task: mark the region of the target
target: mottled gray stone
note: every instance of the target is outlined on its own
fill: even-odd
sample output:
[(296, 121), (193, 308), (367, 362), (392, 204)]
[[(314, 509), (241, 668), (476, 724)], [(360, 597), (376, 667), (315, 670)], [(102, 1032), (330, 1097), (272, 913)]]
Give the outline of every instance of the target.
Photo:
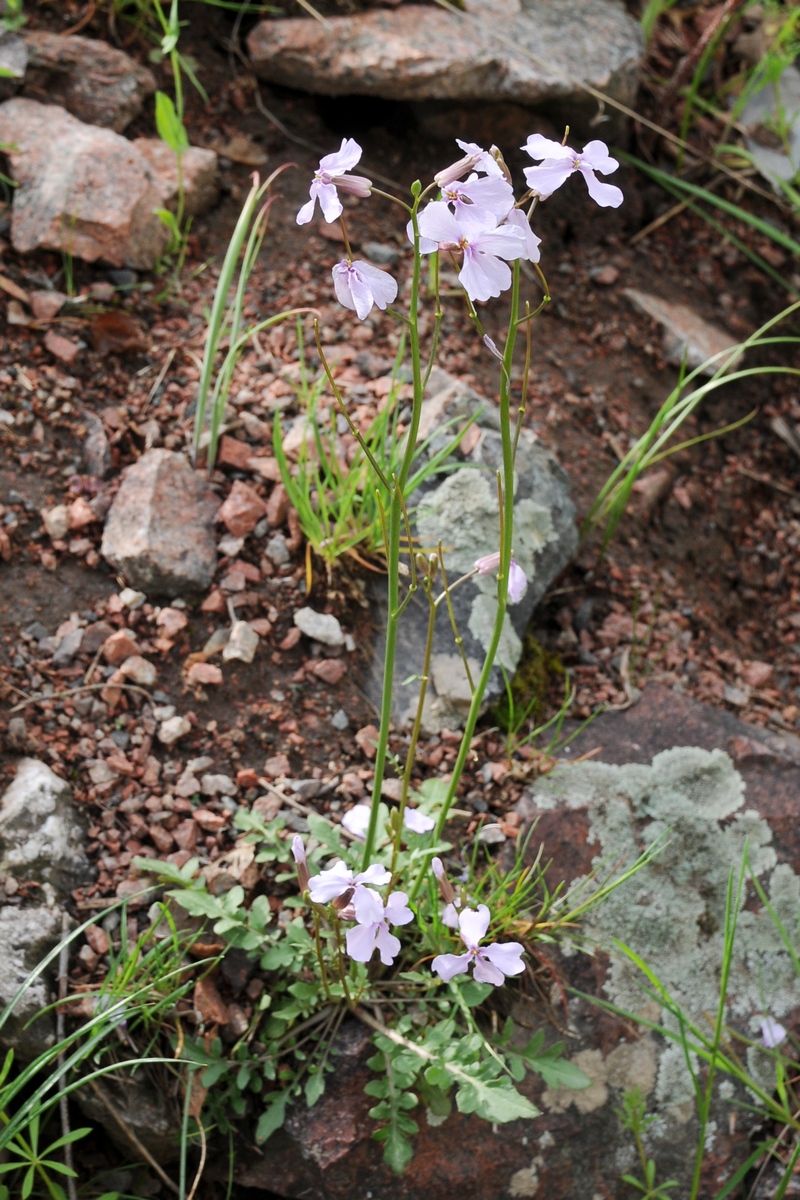
[[(434, 368), (424, 402), (419, 439), (430, 438), (429, 455), (452, 440), (453, 430), (443, 426), (455, 417), (465, 417), (482, 408), (477, 424), (480, 438), (459, 469), (435, 477), (432, 484), (411, 497), (418, 541), (428, 548), (443, 544), (449, 583), (471, 570), (477, 558), (496, 552), (500, 541), (495, 471), (503, 465), (497, 406), (443, 371)], [(520, 603), (509, 605), (496, 662), (484, 697), (487, 705), (505, 692), (501, 667), (513, 676), (521, 654), (522, 640), (534, 609), (552, 581), (576, 552), (578, 539), (573, 505), (565, 472), (528, 430), (522, 429), (517, 452), (513, 552), (516, 561), (524, 571), (529, 583)], [(444, 604), (437, 614), (424, 724), (430, 731), (462, 725), (470, 702), (470, 688)], [(497, 606), (495, 573), (474, 577), (451, 592), (453, 608), (473, 679), (480, 672), (491, 637)], [(395, 717), (402, 724), (412, 719), (417, 707), (418, 683), (402, 684), (410, 674), (422, 671), (428, 616), (427, 602), (417, 594), (401, 617), (395, 681)], [(376, 703), (382, 687), (385, 615), (383, 593), (376, 590), (376, 624), (378, 629), (369, 684), (369, 695)]]
[(46, 764), (36, 759), (25, 758), (20, 761), (15, 778), (0, 800), (0, 875), (12, 875), (19, 879), (29, 879), (52, 887), (57, 894), (64, 895), (91, 879), (91, 870), (83, 848), (84, 829), (72, 800), (72, 791), (68, 783), (55, 774)]
[(212, 529), (217, 503), (211, 498), (201, 477), (182, 455), (165, 449), (151, 449), (129, 468), (108, 514), (101, 549), (103, 556), (124, 575), (129, 584), (149, 595), (177, 596), (206, 589), (211, 583), (216, 563), (216, 544)]
[[(54, 947), (61, 937), (62, 919), (60, 909), (53, 907), (22, 908), (3, 905), (0, 909), (0, 960), (4, 968), (0, 972), (0, 1012), (12, 1001), (30, 973)], [(0, 1046), (14, 1048), (16, 1058), (29, 1062), (53, 1045), (55, 1029), (53, 1013), (36, 1017), (51, 1001), (51, 973), (47, 972), (31, 982), (18, 1001), (13, 1011), (0, 1030)]]
[(633, 102), (644, 45), (639, 24), (612, 0), (524, 0), (519, 11), (481, 8), (462, 14), (407, 3), (395, 9), (372, 9), (349, 16), (329, 18), (324, 24), (307, 18), (264, 20), (248, 36), (249, 53), (257, 74), (267, 81), (326, 95), (359, 94), (402, 100), (462, 100), (505, 101), (536, 106), (556, 99), (561, 105), (586, 104), (585, 83), (627, 104)]

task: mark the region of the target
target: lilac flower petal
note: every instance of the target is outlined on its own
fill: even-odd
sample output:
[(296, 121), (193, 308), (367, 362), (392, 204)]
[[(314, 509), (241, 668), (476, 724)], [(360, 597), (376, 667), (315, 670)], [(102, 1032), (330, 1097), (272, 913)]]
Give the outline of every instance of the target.
[(479, 905), (477, 911), (470, 909), (465, 909), (459, 916), (459, 926), (461, 937), (467, 947), (472, 950), (476, 949), (486, 933), (490, 920), (490, 913), (487, 905)]
[(424, 834), (429, 832), (435, 827), (435, 821), (426, 815), (417, 810), (406, 808), (404, 815), (404, 824), (406, 828), (415, 833), (420, 834)]
[(451, 243), (457, 246), (462, 236), (462, 230), (459, 223), (447, 204), (443, 201), (434, 201), (427, 205), (420, 213), (418, 217), (418, 225), (419, 231), (422, 236), (439, 244), (444, 243)]
[(513, 208), (506, 218), (506, 225), (511, 226), (519, 230), (522, 235), (525, 248), (525, 256), (529, 262), (538, 262), (540, 258), (539, 247), (542, 241), (532, 230), (529, 221), (524, 212), (519, 209)]
[(459, 928), (458, 912), (455, 903), (448, 903), (442, 913), (441, 922), (450, 928), (457, 929)]
[(506, 976), (521, 974), (525, 969), (525, 965), (522, 959), (524, 948), (520, 943), (512, 942), (508, 943), (493, 943), (486, 947), (481, 949), (480, 954), (483, 958), (487, 959)]
[(316, 204), (316, 194), (312, 193), (311, 197), (307, 203), (303, 205), (297, 214), (296, 223), (301, 226), (310, 222), (313, 217)]
[(787, 1037), (787, 1030), (776, 1020), (769, 1015), (761, 1020), (760, 1024), (762, 1035), (762, 1041), (765, 1047), (769, 1049), (775, 1049)]
[(443, 879), (445, 875), (445, 870), (442, 861), (438, 856), (434, 856), (431, 860), (431, 868), (434, 875), (437, 880)]
[(360, 260), (355, 260), (351, 266), (365, 282), (371, 292), (374, 304), (383, 311), (396, 297), (398, 289), (397, 281), (388, 273)]
[(384, 920), (384, 904), (380, 895), (369, 887), (359, 886), (355, 891), (353, 898), (353, 904), (357, 922), (362, 925), (372, 925)]
[(399, 953), (401, 949), (401, 942), (395, 935), (390, 932), (387, 923), (382, 921), (377, 930), (376, 943), (379, 951), (381, 962), (386, 966), (392, 965), (394, 959)]
[(617, 208), (622, 204), (624, 197), (622, 191), (614, 185), (605, 183), (597, 179), (591, 166), (587, 164), (581, 163), (578, 169), (585, 179), (589, 195), (599, 206)]
[(374, 300), (373, 294), (368, 282), (353, 264), (348, 273), (348, 280), (354, 308), (359, 319), (363, 321), (369, 314), (373, 306)]
[[(501, 362), (503, 362), (503, 356), (500, 352), (495, 342), (490, 338), (488, 334), (485, 334), (483, 338), (483, 342), (492, 354)], [(482, 574), (487, 572), (478, 572)]]
[(513, 190), (502, 176), (483, 176), (454, 184), (448, 189), (444, 189), (444, 200), (456, 204), (457, 212), (465, 212), (472, 206), (476, 211), (491, 214), (497, 221), (502, 220), (513, 206), (514, 202)]
[(462, 141), (461, 139), (455, 139), (458, 146), (467, 154), (474, 156), (475, 160), (475, 168), (483, 171), (488, 175), (502, 175), (503, 173), (499, 165), (490, 152), (485, 150), (475, 143)]
[(360, 161), (363, 151), (359, 144), (353, 139), (343, 139), (339, 150), (325, 156), (320, 160), (319, 169), (329, 174), (338, 174), (351, 169)]
[(459, 280), (472, 301), (485, 301), (499, 296), (511, 286), (512, 278), (510, 267), (500, 259), (488, 254), (481, 254), (467, 247), (465, 251), (463, 264), (459, 276)]
[(502, 971), (483, 956), (483, 952), (480, 950), (476, 956), (473, 972), (473, 977), (477, 982), (493, 984), (495, 986), (501, 986), (505, 981), (505, 977)]
[(509, 603), (514, 604), (518, 603), (522, 598), (527, 588), (527, 579), (524, 572), (512, 557), (510, 564), (508, 583), (507, 596)]
[(545, 200), (562, 185), (574, 170), (574, 156), (571, 152), (569, 159), (549, 159), (538, 166), (527, 168), (523, 172), (528, 186)]
[(299, 834), (294, 836), (291, 846), (292, 855), (296, 863), (306, 864), (306, 855), (303, 841)]
[(509, 260), (513, 260), (525, 256), (525, 246), (522, 231), (511, 225), (504, 225), (496, 229), (482, 233), (478, 241), (473, 244), (483, 253)]
[(379, 927), (375, 925), (363, 925), (359, 924), (347, 930), (346, 937), (346, 947), (348, 955), (356, 961), (366, 963), (371, 959), (376, 943)]
[(491, 573), (497, 570), (500, 564), (500, 551), (483, 556), (475, 561), (474, 566), (478, 573), (482, 575)]
[(602, 140), (593, 140), (584, 146), (580, 156), (581, 160), (586, 163), (593, 169), (603, 174), (610, 174), (617, 170), (620, 162), (610, 156), (607, 145)]
[(467, 972), (473, 955), (469, 952), (461, 955), (449, 954), (438, 955), (434, 958), (431, 964), (432, 971), (437, 974), (446, 982), (450, 980), (459, 974)]
[(549, 159), (570, 158), (573, 153), (569, 147), (563, 145), (540, 134), (532, 134), (522, 148), (534, 159)]
[(341, 825), (354, 836), (364, 840), (369, 825), (370, 815), (370, 809), (369, 805), (359, 804), (347, 811), (342, 818)]
[[(420, 254), (427, 254), (432, 253), (438, 250), (439, 246), (438, 242), (420, 235), (419, 242)], [(406, 227), (407, 238), (411, 245), (414, 245), (414, 238), (413, 223), (410, 219)]]
[(353, 886), (353, 873), (346, 866), (342, 860), (337, 860), (332, 867), (311, 878), (308, 885), (311, 898), (315, 903), (323, 904), (328, 903), (342, 895)]
[(378, 864), (371, 864), (364, 872), (360, 873), (355, 876), (355, 883), (377, 887), (382, 887), (389, 883), (391, 879), (391, 874), (385, 867)]
[(316, 193), (326, 222), (331, 223), (337, 220), (343, 214), (343, 207), (339, 199), (337, 190), (333, 183), (318, 182), (316, 186)]
[(390, 894), (386, 903), (384, 916), (386, 921), (393, 925), (405, 925), (414, 920), (414, 913), (408, 906), (408, 894), (399, 890)]

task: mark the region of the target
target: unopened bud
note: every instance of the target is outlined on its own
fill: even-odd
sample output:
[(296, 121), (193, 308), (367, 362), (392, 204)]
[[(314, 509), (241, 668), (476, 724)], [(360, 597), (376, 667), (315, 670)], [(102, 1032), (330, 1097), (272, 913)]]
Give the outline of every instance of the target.
[(507, 182), (512, 186), (512, 178), (511, 173), (507, 165), (501, 152), (497, 146), (491, 145), (489, 152), (490, 154), (500, 168)]
[(339, 191), (357, 196), (362, 198), (366, 198), (370, 195), (372, 187), (372, 181), (367, 178), (349, 174), (344, 174), (334, 178), (333, 182)]
[(309, 880), (309, 873), (304, 845), (301, 836), (297, 835), (293, 838), (292, 845), (292, 854), (296, 864), (299, 885), (301, 894), (305, 892), (308, 888)]
[(450, 905), (454, 903), (455, 899), (455, 892), (449, 880), (446, 875), (441, 859), (435, 856), (432, 860), (432, 870), (438, 882), (440, 891), (446, 905)]
[(441, 171), (434, 176), (434, 180), (441, 189), (456, 181), (459, 180), (472, 171), (479, 161), (480, 155), (473, 153), (466, 155), (462, 158)]

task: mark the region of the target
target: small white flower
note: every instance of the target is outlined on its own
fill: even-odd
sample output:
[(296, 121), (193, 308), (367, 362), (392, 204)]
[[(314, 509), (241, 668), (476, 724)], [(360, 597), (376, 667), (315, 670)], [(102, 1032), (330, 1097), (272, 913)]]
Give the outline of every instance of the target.
[(468, 972), (470, 964), (474, 964), (473, 976), (476, 981), (501, 986), (507, 976), (522, 974), (525, 968), (522, 958), (525, 949), (519, 942), (493, 943), (486, 947), (481, 947), (480, 943), (485, 935), (490, 921), (490, 913), (487, 905), (479, 905), (477, 910), (465, 909), (457, 919), (461, 938), (468, 950), (463, 955), (447, 954), (435, 956), (431, 969), (445, 981), (449, 981), (457, 975)]
[(407, 907), (408, 897), (406, 893), (398, 891), (390, 894), (385, 905), (378, 894), (366, 887), (354, 896), (353, 901), (357, 925), (347, 931), (346, 938), (347, 954), (356, 961), (365, 963), (370, 961), (375, 949), (379, 950), (381, 962), (388, 967), (402, 948), (399, 939), (389, 931), (389, 925), (404, 925), (413, 920), (414, 913)]
[(610, 174), (617, 170), (619, 163), (609, 155), (607, 144), (599, 140), (593, 140), (586, 144), (580, 153), (538, 134), (532, 134), (523, 148), (533, 159), (544, 160), (537, 166), (525, 169), (524, 174), (529, 187), (543, 199), (547, 198), (576, 171), (583, 175), (591, 198), (602, 207), (619, 207), (623, 201), (623, 192), (617, 187), (597, 179), (596, 172), (605, 175)]
[(339, 151), (322, 157), (309, 189), (310, 199), (298, 212), (296, 220), (298, 225), (304, 225), (311, 221), (318, 200), (326, 222), (333, 222), (341, 216), (343, 208), (338, 195), (339, 190), (362, 197), (369, 196), (372, 184), (368, 178), (346, 174), (350, 169), (358, 163), (363, 152), (361, 147), (352, 139), (343, 139)]
[(769, 1049), (775, 1049), (784, 1041), (787, 1036), (787, 1030), (776, 1020), (772, 1016), (767, 1016), (761, 1019), (760, 1023), (763, 1045)]
[(338, 300), (346, 308), (356, 312), (359, 319), (364, 321), (374, 305), (382, 311), (396, 298), (398, 287), (396, 280), (386, 272), (359, 260), (350, 262), (343, 260), (333, 267), (332, 272), (335, 292)]

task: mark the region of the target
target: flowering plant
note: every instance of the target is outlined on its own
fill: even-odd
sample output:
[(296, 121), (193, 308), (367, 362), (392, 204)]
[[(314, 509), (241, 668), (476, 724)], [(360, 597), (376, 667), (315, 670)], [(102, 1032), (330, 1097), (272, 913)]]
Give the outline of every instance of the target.
[[(413, 395), (401, 453), (388, 476), (349, 414), (317, 335), (317, 348), (331, 389), (374, 475), (383, 531), (388, 604), (382, 702), (371, 803), (356, 805), (335, 821), (306, 808), (304, 833), (289, 841), (285, 814), (266, 822), (255, 812), (237, 812), (236, 823), (276, 885), (293, 883), (276, 920), (263, 895), (246, 905), (242, 887), (214, 897), (192, 863), (171, 874), (179, 889), (173, 893), (190, 913), (213, 921), (215, 932), (256, 956), (269, 985), (261, 996), (258, 1025), (236, 1060), (236, 1089), (243, 1080), (261, 1107), (255, 1137), (261, 1142), (283, 1123), (288, 1104), (302, 1094), (311, 1106), (325, 1090), (333, 1041), (344, 1019), (358, 1019), (373, 1032), (375, 1077), (365, 1089), (377, 1102), (371, 1111), (387, 1162), (400, 1172), (409, 1160), (416, 1123), (409, 1114), (422, 1103), (442, 1116), (453, 1106), (497, 1123), (538, 1114), (520, 1085), (530, 1070), (555, 1087), (587, 1087), (589, 1080), (540, 1035), (512, 1050), (512, 1025), (484, 1020), (484, 1011), (506, 982), (533, 976), (537, 940), (553, 940), (563, 926), (573, 931), (579, 916), (637, 869), (636, 863), (605, 885), (570, 901), (545, 887), (538, 858), (526, 866), (527, 835), (502, 868), (480, 844), (463, 860), (445, 834), (510, 605), (522, 599), (528, 580), (513, 555), (514, 468), (521, 410), (512, 422), (512, 366), (519, 333), (530, 339), (531, 322), (549, 301), (548, 285), (539, 265), (541, 241), (530, 226), (537, 206), (574, 172), (582, 174), (598, 204), (617, 204), (617, 190), (595, 178), (617, 167), (602, 143), (592, 142), (580, 153), (533, 136), (523, 149), (545, 162), (526, 171), (528, 187), (517, 200), (501, 151), (459, 141), (462, 157), (439, 172), (427, 187), (415, 182), (408, 202), (382, 192), (366, 177), (353, 175), (362, 151), (352, 138), (321, 160), (296, 222), (307, 225), (319, 205), (326, 220), (340, 220), (346, 256), (332, 268), (332, 289), (339, 302), (363, 321), (376, 308), (401, 323), (407, 339)], [(498, 411), (504, 461), (498, 473), (497, 549), (477, 558), (469, 571), (448, 582), (445, 548), (416, 551), (409, 515), (424, 389), (433, 366), (442, 318), (438, 263), (444, 256), (456, 268), (467, 310), (482, 345), (499, 362)], [(497, 614), (480, 676), (474, 680), (461, 650), (472, 697), (452, 775), (412, 788), (437, 615), (445, 606), (460, 650), (451, 593), (471, 577), (494, 575), (497, 582)], [(398, 763), (399, 786), (392, 810), (383, 802), (399, 623), (415, 592), (428, 602), (428, 634), (417, 705), (404, 763)], [(394, 308), (401, 290), (392, 274), (352, 257), (341, 195), (363, 199), (378, 195), (401, 207), (413, 253), (407, 309)], [(510, 291), (510, 313), (506, 337), (499, 348), (484, 332), (478, 305)], [(423, 305), (422, 266), (429, 262), (434, 316), (429, 348), (423, 352), (420, 317)], [(520, 304), (521, 263), (528, 263), (542, 289), (538, 304)], [(296, 812), (299, 803), (269, 785)], [(210, 1067), (207, 1046), (193, 1050)]]

